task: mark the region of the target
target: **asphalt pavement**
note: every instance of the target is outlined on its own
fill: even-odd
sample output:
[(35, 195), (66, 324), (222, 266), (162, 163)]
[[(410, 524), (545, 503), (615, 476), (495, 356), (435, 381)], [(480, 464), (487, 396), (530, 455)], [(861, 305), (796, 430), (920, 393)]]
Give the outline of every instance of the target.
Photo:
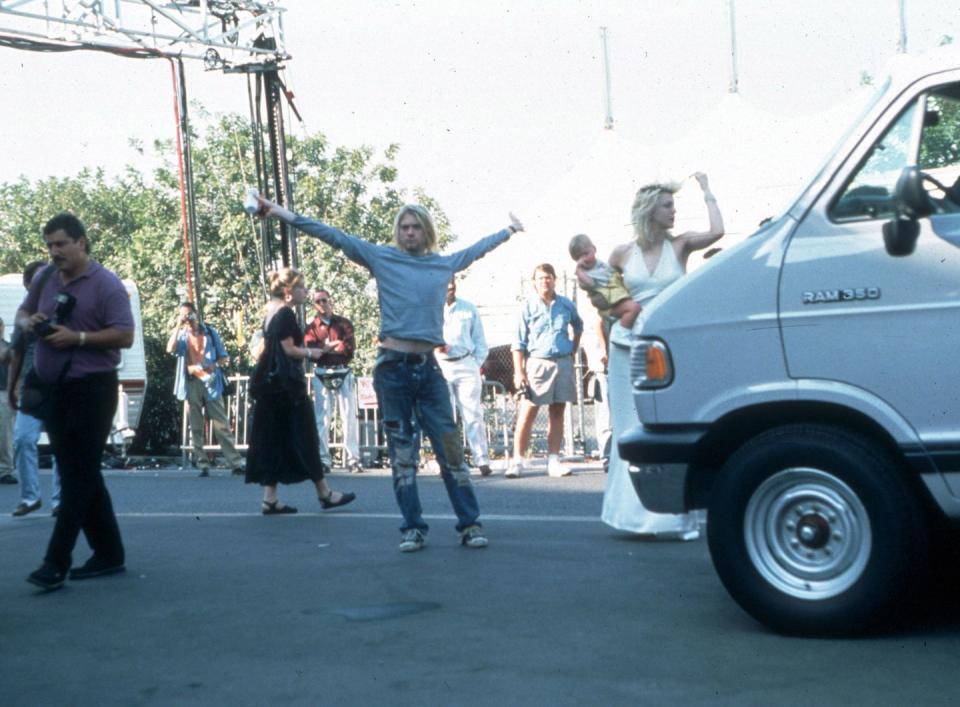
[[(431, 530), (425, 550), (405, 555), (397, 551), (399, 518), (386, 471), (331, 475), (333, 488), (357, 492), (358, 502), (334, 511), (321, 511), (309, 484), (281, 488), (281, 498), (301, 509), (298, 515), (263, 517), (259, 511), (260, 490), (221, 470), (206, 479), (176, 468), (106, 472), (127, 548), (126, 574), (72, 583), (53, 593), (39, 593), (24, 579), (40, 562), (52, 525), (48, 507), (24, 518), (0, 517), (0, 703), (6, 705), (269, 704), (530, 705), (719, 704), (728, 705), (953, 704), (960, 696), (955, 677), (956, 656), (960, 653), (960, 619), (955, 611), (884, 636), (834, 641), (789, 638), (770, 633), (743, 613), (727, 595), (714, 574), (704, 541), (653, 543), (615, 532), (598, 521), (605, 475), (595, 466), (579, 465), (574, 476), (554, 480), (539, 472), (517, 480), (474, 477), (491, 546), (481, 550), (459, 547), (449, 506), (439, 477), (420, 477), (421, 496)], [(0, 486), (0, 509), (16, 506), (18, 486)], [(74, 560), (83, 563), (89, 551), (81, 538)], [(49, 471), (41, 478), (45, 495), (49, 488)]]

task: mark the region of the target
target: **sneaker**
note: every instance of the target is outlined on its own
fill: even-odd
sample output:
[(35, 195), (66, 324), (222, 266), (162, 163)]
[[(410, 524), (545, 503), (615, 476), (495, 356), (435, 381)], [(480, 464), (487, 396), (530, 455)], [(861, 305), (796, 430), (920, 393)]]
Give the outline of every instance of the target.
[(402, 552), (414, 552), (423, 548), (425, 544), (425, 535), (419, 530), (414, 528), (408, 530), (403, 533), (401, 542), (398, 549)]
[(209, 477), (210, 473), (208, 468), (204, 467), (203, 469), (202, 467), (198, 476), (201, 477)]
[(31, 504), (22, 502), (18, 504), (12, 513), (13, 517), (21, 517), (39, 509), (42, 505), (42, 501), (39, 499), (35, 502)]
[(492, 475), (492, 469), (489, 464), (484, 464), (479, 466), (479, 470), (481, 475), (485, 477)]
[(60, 569), (51, 563), (45, 561), (40, 568), (31, 573), (27, 579), (28, 582), (47, 591), (52, 591), (60, 588), (64, 585), (66, 577), (66, 572)]
[(572, 471), (560, 462), (558, 457), (550, 457), (548, 460), (547, 469), (548, 475), (552, 477), (562, 477), (571, 475)]
[(0, 484), (9, 485), (14, 485), (18, 483), (17, 480), (12, 473), (6, 473), (0, 476)]
[(523, 461), (519, 459), (512, 459), (510, 462), (504, 474), (505, 478), (517, 478), (522, 475), (523, 467)]
[(364, 469), (362, 465), (358, 460), (352, 460), (348, 463), (347, 468), (350, 473), (363, 473)]
[(102, 559), (96, 555), (92, 555), (81, 567), (69, 570), (69, 578), (72, 580), (80, 580), (124, 572), (125, 567), (123, 562), (109, 561)]
[(472, 525), (459, 532), (459, 538), (460, 544), (470, 548), (485, 548), (488, 544), (488, 540), (479, 525)]
[(235, 476), (245, 476), (245, 471), (244, 467), (239, 466), (233, 469), (232, 470), (232, 475)]

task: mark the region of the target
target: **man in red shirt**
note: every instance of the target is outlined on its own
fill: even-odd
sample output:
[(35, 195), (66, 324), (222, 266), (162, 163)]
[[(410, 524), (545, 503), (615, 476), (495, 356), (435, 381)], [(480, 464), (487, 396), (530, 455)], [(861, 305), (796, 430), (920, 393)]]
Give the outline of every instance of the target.
[(323, 352), (316, 364), (313, 386), (315, 397), (315, 414), (320, 444), (320, 457), (331, 468), (332, 462), (329, 446), (329, 434), (333, 404), (338, 405), (343, 433), (346, 466), (350, 471), (358, 473), (363, 471), (359, 451), (359, 432), (354, 377), (349, 367), (354, 355), (355, 343), (353, 324), (347, 318), (334, 314), (332, 296), (325, 290), (319, 290), (314, 295), (314, 303), (317, 313), (305, 332), (304, 343), (306, 347), (319, 349)]

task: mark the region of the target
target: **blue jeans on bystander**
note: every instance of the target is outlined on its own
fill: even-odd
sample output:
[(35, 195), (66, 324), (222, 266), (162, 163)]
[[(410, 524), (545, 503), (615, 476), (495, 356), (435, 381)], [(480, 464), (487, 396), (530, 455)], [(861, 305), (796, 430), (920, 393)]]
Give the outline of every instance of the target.
[[(13, 443), (15, 467), (19, 476), (21, 485), (21, 502), (31, 506), (41, 499), (41, 491), (39, 477), (39, 465), (38, 442), (43, 430), (43, 422), (21, 411), (17, 411), (14, 423)], [(51, 486), (51, 508), (55, 509), (59, 506), (61, 490), (56, 460), (53, 464)]]

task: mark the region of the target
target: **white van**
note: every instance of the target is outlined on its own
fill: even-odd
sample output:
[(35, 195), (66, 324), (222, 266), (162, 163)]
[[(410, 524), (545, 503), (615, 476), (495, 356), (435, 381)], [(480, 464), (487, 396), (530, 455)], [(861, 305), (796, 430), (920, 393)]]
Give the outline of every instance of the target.
[[(140, 418), (147, 386), (147, 372), (144, 347), (143, 331), (139, 291), (135, 283), (129, 280), (122, 280), (128, 293), (135, 322), (135, 334), (132, 348), (121, 350), (121, 361), (118, 367), (118, 374), (121, 387), (120, 403), (115, 418), (110, 440), (112, 444), (124, 447), (133, 437)], [(24, 299), (26, 292), (22, 284), (22, 274), (0, 274), (0, 314), (6, 326), (6, 335), (8, 339), (12, 336), (16, 310)]]
[(632, 351), (632, 379), (641, 425), (619, 439), (620, 454), (631, 462), (631, 477), (644, 506), (663, 513), (708, 508), (708, 541), (713, 562), (726, 588), (747, 612), (777, 630), (794, 633), (847, 633), (885, 619), (926, 568), (933, 531), (960, 518), (960, 53), (944, 50), (904, 62), (879, 88), (869, 106), (788, 209), (747, 240), (718, 255), (663, 293), (644, 313), (645, 323)]

